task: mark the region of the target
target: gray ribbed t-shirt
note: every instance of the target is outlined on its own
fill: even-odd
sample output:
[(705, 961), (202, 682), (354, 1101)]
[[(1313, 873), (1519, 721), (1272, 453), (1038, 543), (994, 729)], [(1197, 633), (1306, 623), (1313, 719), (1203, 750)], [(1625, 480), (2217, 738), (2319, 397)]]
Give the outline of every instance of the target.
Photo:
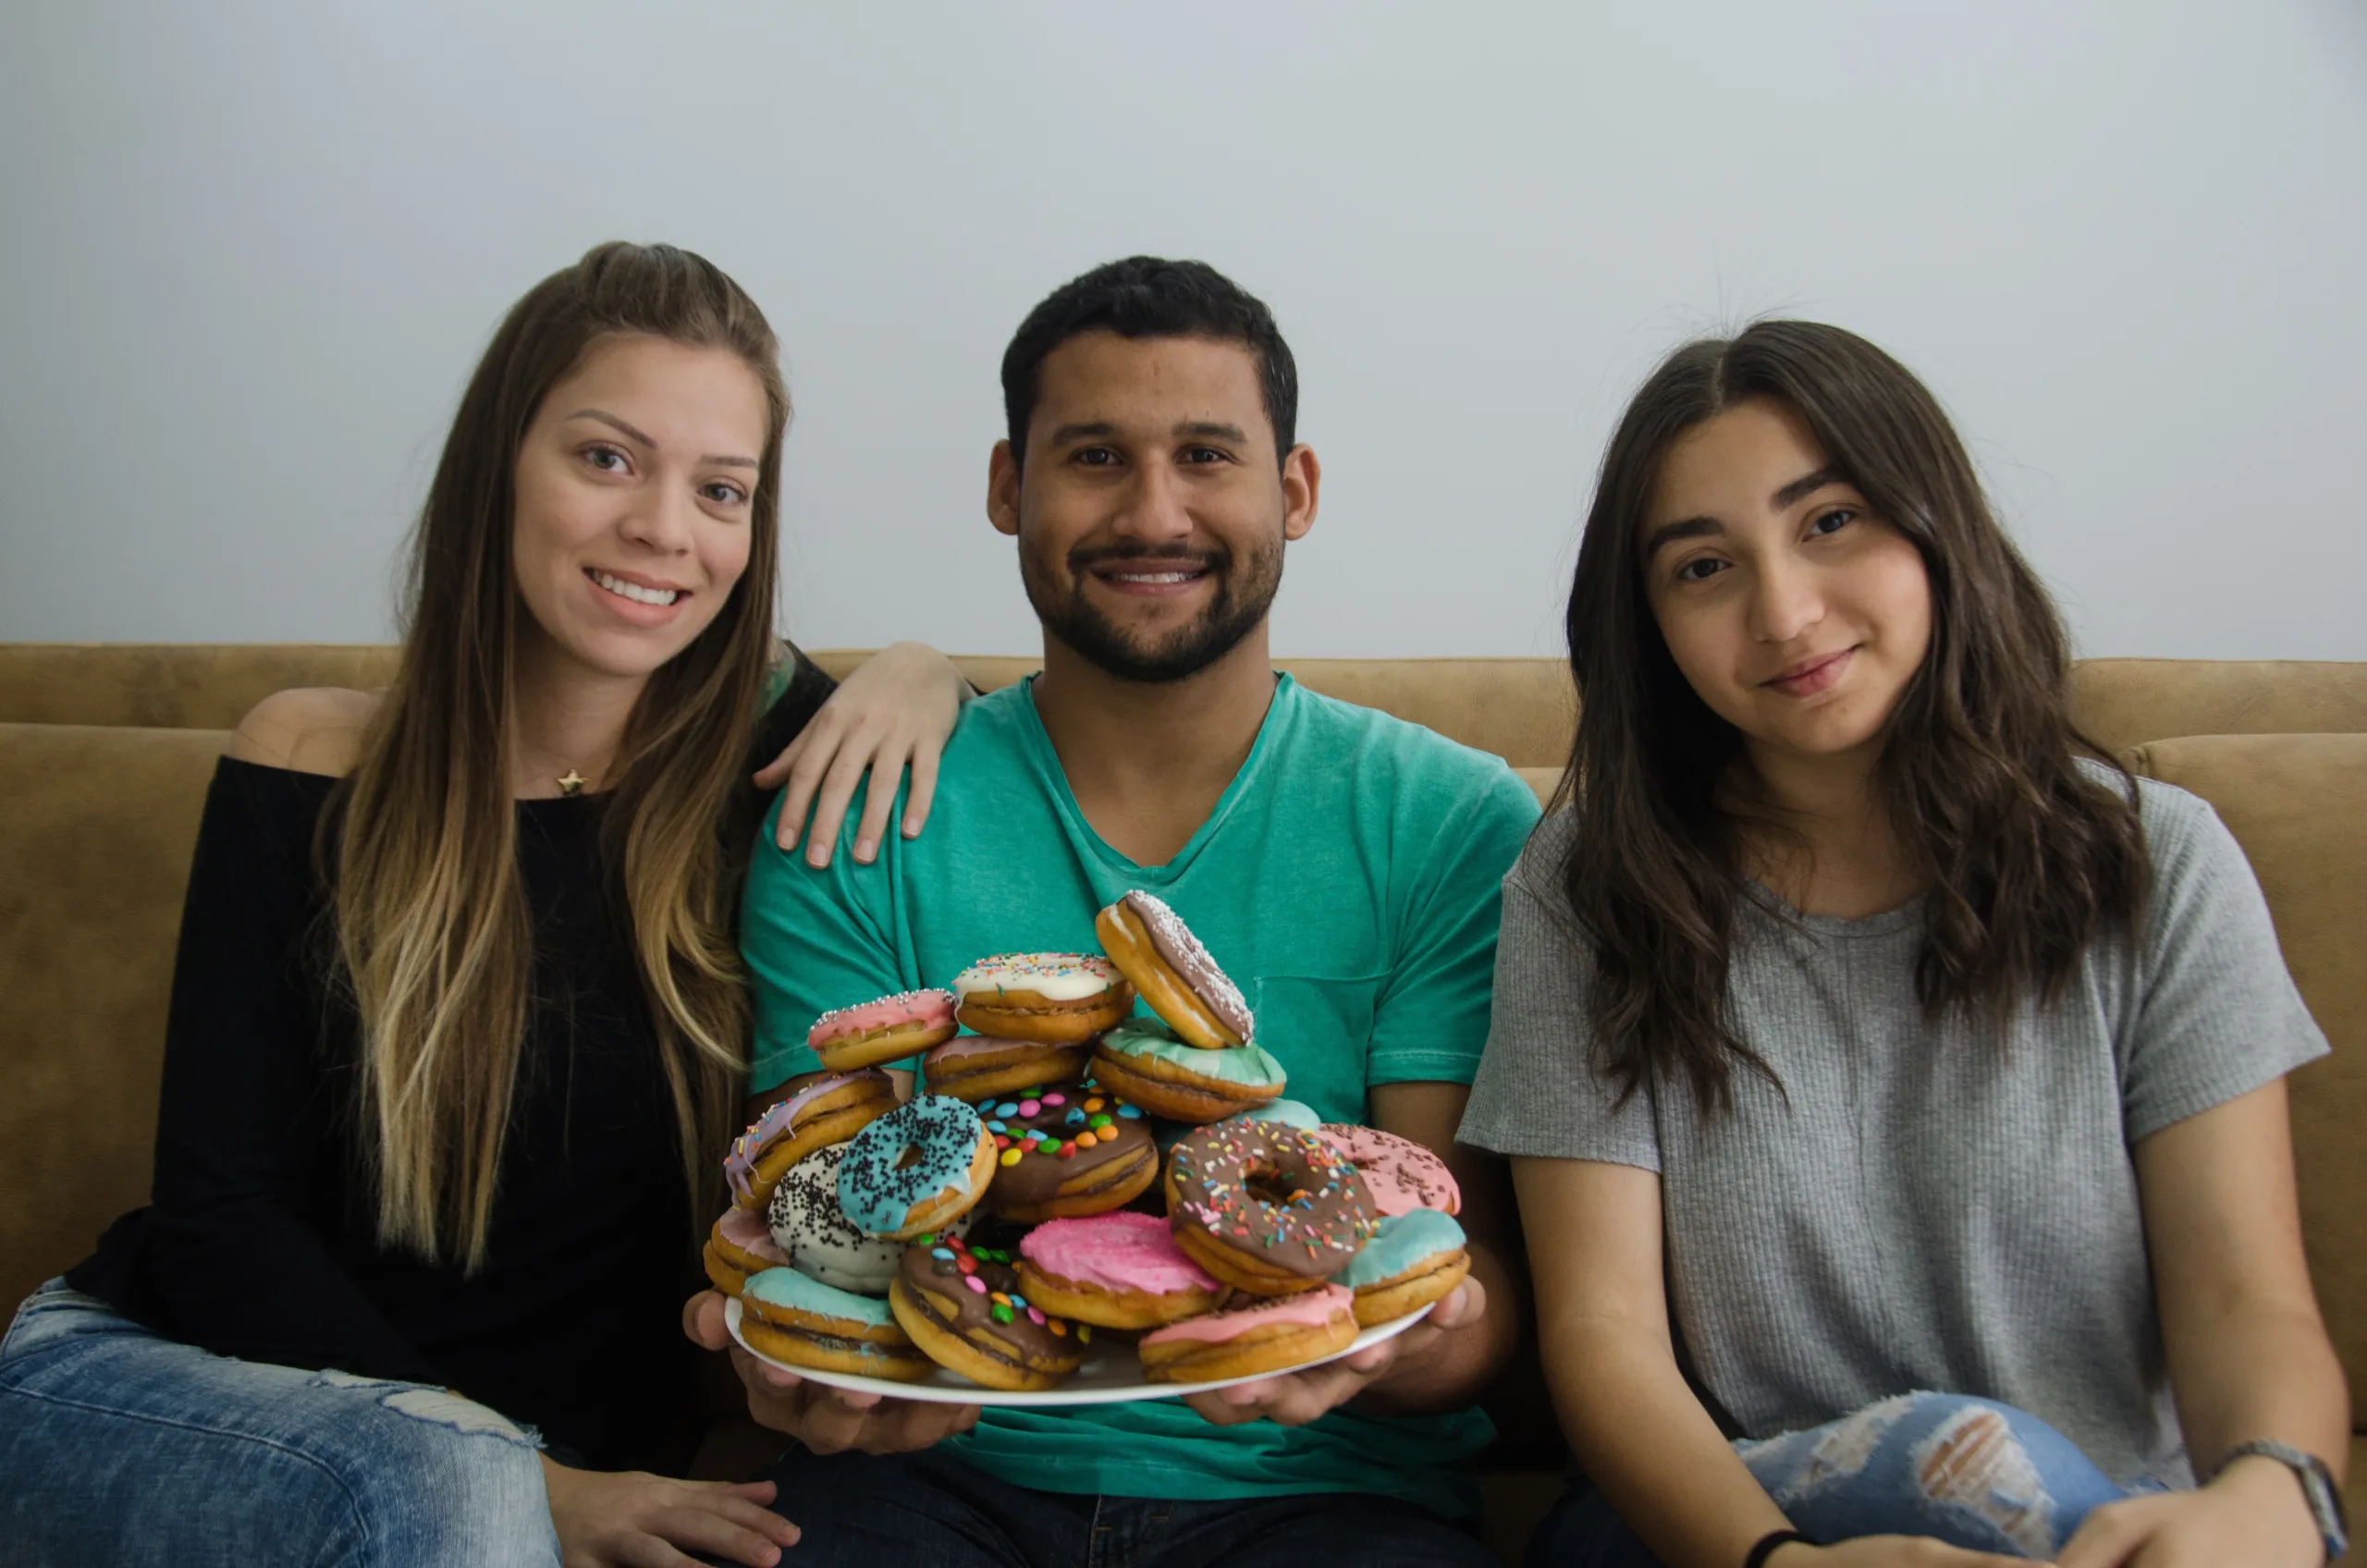
[[(1738, 904), (1729, 974), (1733, 1022), (1789, 1092), (1737, 1072), (1734, 1115), (1705, 1119), (1681, 1084), (1648, 1086), (1623, 1105), (1594, 1062), (1585, 1002), (1589, 970), (1557, 880), (1571, 827), (1566, 812), (1542, 825), (1505, 883), (1492, 1026), (1459, 1136), (1506, 1155), (1588, 1159), (1637, 1166), (1661, 1174), (1672, 1309), (1699, 1383), (1750, 1438), (1815, 1427), (1887, 1396), (1925, 1389), (1988, 1397), (2032, 1412), (2069, 1436), (2115, 1480), (2191, 1484), (2164, 1366), (2130, 1148), (2148, 1134), (2259, 1087), (2328, 1049), (2287, 973), (2263, 896), (2239, 848), (2205, 802), (2175, 788), (2144, 781), (2140, 804), (2156, 878), (2143, 931), (2093, 945), (2056, 1006), (2022, 1005), (2005, 1032), (1956, 1016), (1927, 1017), (1913, 993), (1920, 904), (1860, 920), (1798, 915), (1768, 900)], [(1531, 1232), (1533, 1254), (1554, 1240)]]

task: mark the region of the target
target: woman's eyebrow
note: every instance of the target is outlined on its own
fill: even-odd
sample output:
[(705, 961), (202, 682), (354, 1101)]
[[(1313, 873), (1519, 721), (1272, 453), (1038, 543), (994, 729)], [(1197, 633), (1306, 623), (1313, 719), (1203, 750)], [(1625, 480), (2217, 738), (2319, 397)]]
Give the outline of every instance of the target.
[[(567, 417), (570, 419), (590, 419), (608, 425), (644, 447), (654, 448), (658, 445), (654, 439), (624, 421), (603, 410), (593, 409), (578, 410)], [(700, 461), (703, 465), (730, 466), (754, 470), (760, 466), (756, 459), (743, 456), (707, 454), (701, 457)]]
[(1726, 532), (1723, 523), (1712, 517), (1699, 516), (1659, 524), (1650, 531), (1645, 541), (1645, 555), (1648, 559), (1666, 545), (1692, 538), (1722, 535)]
[(1843, 481), (1846, 477), (1837, 466), (1829, 464), (1812, 472), (1791, 481), (1775, 491), (1771, 497), (1771, 508), (1783, 510), (1826, 485)]

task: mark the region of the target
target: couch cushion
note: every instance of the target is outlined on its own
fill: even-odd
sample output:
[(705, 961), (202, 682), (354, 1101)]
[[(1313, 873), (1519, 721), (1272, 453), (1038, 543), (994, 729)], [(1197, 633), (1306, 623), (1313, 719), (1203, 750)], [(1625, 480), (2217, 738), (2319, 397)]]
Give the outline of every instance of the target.
[(40, 643), (0, 643), (0, 722), (232, 729), (251, 707), (272, 692), (293, 687), (325, 686), (369, 688), (386, 685), (394, 669), (393, 647), (355, 644)]
[(2367, 1418), (2367, 1214), (2360, 1201), (2367, 1187), (2367, 734), (2249, 734), (2177, 738), (2137, 747), (2129, 755), (2138, 771), (2191, 791), (2211, 802), (2245, 851), (2266, 895), (2287, 966), (2334, 1052), (2292, 1075), (2291, 1112), (2303, 1224), (2319, 1302), (2348, 1374), (2354, 1413)]
[(220, 730), (0, 724), (0, 1072), (8, 1088), (0, 1096), (0, 1301), (13, 1303), (43, 1279), (78, 1261), (114, 1216), (147, 1199), (166, 1012), (179, 913), (205, 789), (227, 735)]
[(2367, 662), (2100, 658), (2075, 663), (2070, 680), (2074, 717), (2091, 737), (2115, 751), (2168, 737), (2367, 731)]

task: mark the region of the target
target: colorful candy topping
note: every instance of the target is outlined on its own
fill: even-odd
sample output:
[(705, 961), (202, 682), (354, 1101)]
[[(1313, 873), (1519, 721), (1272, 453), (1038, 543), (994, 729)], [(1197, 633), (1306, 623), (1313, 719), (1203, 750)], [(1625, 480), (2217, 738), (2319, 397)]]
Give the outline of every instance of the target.
[(1117, 1125), (1121, 1121), (1140, 1122), (1143, 1112), (1089, 1082), (1071, 1091), (1036, 1087), (977, 1108), (997, 1147), (999, 1166), (1014, 1167), (1026, 1154), (1066, 1158), (1118, 1138)]

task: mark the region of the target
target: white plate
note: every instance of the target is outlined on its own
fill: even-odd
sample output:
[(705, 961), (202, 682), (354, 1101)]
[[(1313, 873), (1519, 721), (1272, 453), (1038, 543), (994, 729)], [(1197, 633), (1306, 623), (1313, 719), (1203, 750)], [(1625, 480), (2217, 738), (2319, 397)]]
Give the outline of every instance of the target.
[[(908, 1382), (806, 1367), (778, 1360), (748, 1347), (741, 1335), (742, 1302), (735, 1297), (726, 1300), (726, 1322), (734, 1339), (760, 1361), (828, 1386), (911, 1401), (990, 1406), (1059, 1407), (1164, 1399), (1258, 1380), (1274, 1373), (1202, 1382), (1146, 1382), (1133, 1344), (1113, 1342), (1096, 1350), (1056, 1389), (1040, 1391), (1006, 1391), (986, 1389), (941, 1366), (922, 1381)], [(1304, 1370), (1395, 1337), (1430, 1313), (1430, 1305), (1398, 1318), (1361, 1331), (1348, 1347), (1285, 1370)]]

